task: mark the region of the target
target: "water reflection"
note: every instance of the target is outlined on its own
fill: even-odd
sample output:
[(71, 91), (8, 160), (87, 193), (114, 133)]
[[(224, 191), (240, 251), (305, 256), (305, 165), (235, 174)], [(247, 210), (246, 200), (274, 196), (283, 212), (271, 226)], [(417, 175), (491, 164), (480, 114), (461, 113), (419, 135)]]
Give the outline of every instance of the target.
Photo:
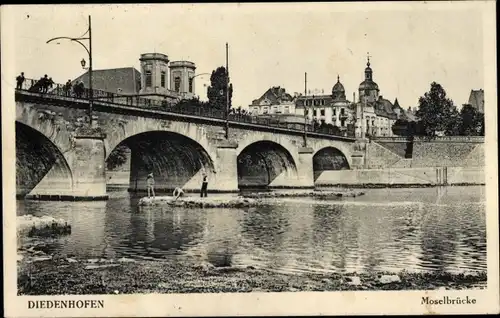
[(484, 187), (418, 189), (370, 189), (365, 196), (352, 199), (329, 201), (303, 198), (277, 201), (261, 207), (248, 209), (187, 209), (159, 206), (138, 209), (136, 198), (124, 193), (113, 193), (108, 202), (50, 202), (18, 201), (18, 214), (50, 215), (68, 220), (72, 225), (72, 234), (52, 242), (47, 248), (53, 252), (60, 252), (81, 257), (123, 257), (161, 259), (165, 262), (174, 262), (180, 259), (197, 262), (207, 261), (216, 265), (224, 263), (251, 265), (277, 271), (295, 272), (332, 271), (336, 272), (355, 271), (399, 271), (403, 269), (415, 271), (443, 271), (486, 270), (486, 241), (484, 201)]

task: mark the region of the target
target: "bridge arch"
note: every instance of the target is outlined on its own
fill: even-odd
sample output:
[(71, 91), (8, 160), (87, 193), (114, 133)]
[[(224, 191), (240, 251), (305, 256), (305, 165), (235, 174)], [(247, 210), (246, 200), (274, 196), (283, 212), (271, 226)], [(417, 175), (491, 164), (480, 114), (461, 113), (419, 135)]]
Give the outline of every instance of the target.
[[(203, 170), (206, 172), (210, 180), (214, 170), (214, 161), (206, 148), (195, 140), (181, 134), (174, 132), (162, 130), (153, 130), (132, 135), (121, 141), (115, 148), (128, 148), (130, 151), (130, 167), (129, 190), (134, 192), (147, 190), (146, 178), (148, 174), (152, 172), (155, 180), (155, 189), (159, 191), (171, 191), (177, 187), (183, 188), (187, 190), (199, 189), (201, 184)], [(113, 157), (108, 155), (107, 160), (112, 160)]]
[(269, 140), (260, 140), (247, 145), (238, 152), (237, 163), (238, 185), (240, 189), (244, 188), (277, 187), (285, 187), (295, 184), (290, 180), (296, 180), (298, 177), (296, 161), (293, 157), (292, 153), (280, 144)]
[(28, 194), (62, 193), (67, 193), (73, 189), (73, 177), (71, 169), (61, 149), (48, 137), (40, 131), (21, 122), (16, 120), (15, 124), (16, 134), (16, 195), (19, 197), (24, 197)]
[(132, 117), (127, 119), (127, 116), (122, 116), (118, 119), (106, 118), (106, 123), (102, 123), (107, 127), (106, 132), (107, 135), (105, 141), (106, 159), (112, 150), (129, 138), (140, 134), (158, 131), (184, 136), (200, 145), (212, 158), (216, 158), (216, 150), (211, 144), (207, 136), (206, 129), (201, 125), (194, 123), (182, 121), (171, 121), (152, 118), (130, 116)]
[(71, 150), (73, 143), (74, 134), (70, 128), (69, 130), (62, 113), (58, 113), (49, 109), (48, 106), (39, 107), (41, 105), (26, 103), (16, 102), (16, 124), (18, 123), (23, 124), (39, 132), (49, 140), (64, 154)]
[(350, 165), (348, 159), (342, 151), (335, 147), (331, 146), (327, 146), (316, 151), (313, 156), (313, 163), (314, 181), (325, 171), (339, 170), (343, 170), (350, 169)]

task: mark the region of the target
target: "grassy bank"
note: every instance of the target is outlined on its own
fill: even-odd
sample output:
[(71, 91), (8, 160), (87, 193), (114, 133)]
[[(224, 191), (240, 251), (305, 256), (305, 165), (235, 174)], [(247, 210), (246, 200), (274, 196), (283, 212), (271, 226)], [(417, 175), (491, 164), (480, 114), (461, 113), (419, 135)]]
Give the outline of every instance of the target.
[(452, 289), (485, 288), (487, 273), (470, 275), (443, 273), (431, 273), (423, 274), (402, 272), (397, 275), (386, 273), (337, 274), (320, 274), (310, 273), (301, 275), (277, 273), (262, 269), (257, 269), (250, 266), (226, 267), (217, 268), (207, 263), (200, 264), (172, 261), (168, 263), (155, 261), (135, 261), (127, 259), (105, 260), (78, 260), (70, 258), (46, 259), (35, 260), (24, 258), (18, 262), (18, 295), (92, 294), (166, 293), (240, 292), (319, 291), (366, 290), (429, 290), (441, 288)]

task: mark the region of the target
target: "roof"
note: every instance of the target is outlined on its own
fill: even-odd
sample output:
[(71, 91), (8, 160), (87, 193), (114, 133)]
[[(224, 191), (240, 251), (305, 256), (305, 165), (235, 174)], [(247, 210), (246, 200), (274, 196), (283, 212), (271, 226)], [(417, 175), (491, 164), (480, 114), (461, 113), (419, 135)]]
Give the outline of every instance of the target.
[[(132, 94), (138, 94), (140, 89), (141, 75), (139, 71), (132, 67), (123, 67), (125, 68), (120, 68), (97, 70), (93, 70), (93, 88), (99, 90), (115, 93)], [(85, 87), (89, 87), (88, 72), (86, 72), (72, 81), (73, 84), (80, 81), (84, 82)]]
[(337, 81), (337, 83), (333, 86), (332, 91), (333, 92), (345, 92), (344, 86), (339, 82), (341, 81)]
[(481, 111), (484, 111), (484, 90), (482, 89), (478, 90), (471, 90), (471, 91), (468, 104), (469, 104), (477, 109)]
[(270, 106), (271, 105), (278, 105), (284, 102), (292, 102), (294, 98), (289, 94), (288, 93), (287, 94), (285, 89), (278, 86), (279, 87), (272, 87), (267, 90), (261, 97), (252, 101), (252, 105), (260, 105), (262, 101), (268, 100)]
[(305, 96), (299, 96), (296, 101), (296, 107), (304, 107), (304, 101), (307, 100), (324, 100), (324, 105), (315, 105), (318, 107), (324, 107), (331, 104), (333, 102), (333, 98), (332, 95), (309, 95)]
[(375, 103), (375, 114), (378, 116), (394, 119), (398, 118), (396, 113), (395, 113), (393, 109), (393, 105), (389, 100), (385, 99), (384, 99), (381, 95), (378, 100)]
[(372, 80), (364, 80), (364, 81), (360, 83), (359, 88), (360, 90), (369, 89), (374, 89), (378, 90), (378, 84), (377, 84)]
[(396, 98), (393, 105), (393, 109), (400, 108), (401, 108), (399, 104), (398, 99)]

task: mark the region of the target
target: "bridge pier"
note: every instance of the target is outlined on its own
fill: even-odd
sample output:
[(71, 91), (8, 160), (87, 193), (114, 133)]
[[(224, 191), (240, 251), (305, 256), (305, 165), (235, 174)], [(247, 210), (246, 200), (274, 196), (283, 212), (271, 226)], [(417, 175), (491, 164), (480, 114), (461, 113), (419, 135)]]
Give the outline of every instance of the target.
[(208, 191), (219, 192), (239, 192), (238, 184), (237, 161), (237, 153), (238, 143), (224, 140), (219, 142), (217, 146), (217, 156), (215, 169), (216, 173), (210, 181), (208, 185)]
[(298, 161), (299, 161), (297, 165), (298, 175), (299, 180), (297, 186), (301, 188), (314, 188), (314, 180), (313, 157), (313, 149), (308, 147), (302, 147), (298, 149)]
[(94, 200), (107, 200), (108, 196), (106, 192), (104, 135), (92, 130), (77, 133), (74, 138), (72, 147), (69, 153), (65, 155), (71, 172), (69, 179), (63, 180), (55, 173), (49, 172), (42, 180), (26, 197), (26, 199), (47, 200), (89, 201)]

